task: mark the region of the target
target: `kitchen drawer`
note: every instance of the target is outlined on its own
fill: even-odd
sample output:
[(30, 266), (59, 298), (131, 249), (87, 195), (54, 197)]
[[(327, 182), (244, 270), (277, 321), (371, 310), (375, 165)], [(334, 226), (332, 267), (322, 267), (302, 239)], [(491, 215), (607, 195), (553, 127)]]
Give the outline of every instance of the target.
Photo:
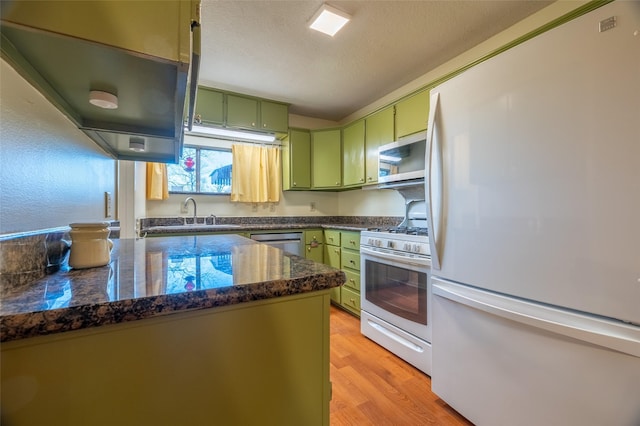
[(341, 268), (346, 268), (358, 271), (360, 270), (360, 256), (359, 252), (355, 252), (350, 250), (343, 249), (341, 253)]
[(339, 247), (341, 242), (341, 232), (337, 230), (325, 230), (324, 233), (325, 242), (330, 245), (337, 246)]
[(332, 246), (327, 244), (325, 247), (325, 263), (335, 268), (340, 269), (341, 267), (341, 247)]
[(360, 250), (360, 232), (347, 232), (343, 231), (341, 234), (341, 247), (354, 250)]
[(360, 273), (350, 271), (345, 269), (346, 281), (344, 285), (350, 288), (359, 292), (360, 290)]
[(315, 241), (317, 243), (322, 244), (323, 242), (323, 230), (321, 229), (313, 229), (311, 230), (306, 230), (305, 233), (305, 244), (311, 244)]
[(352, 289), (342, 286), (341, 289), (341, 305), (348, 310), (353, 313), (359, 316), (360, 314), (360, 294)]

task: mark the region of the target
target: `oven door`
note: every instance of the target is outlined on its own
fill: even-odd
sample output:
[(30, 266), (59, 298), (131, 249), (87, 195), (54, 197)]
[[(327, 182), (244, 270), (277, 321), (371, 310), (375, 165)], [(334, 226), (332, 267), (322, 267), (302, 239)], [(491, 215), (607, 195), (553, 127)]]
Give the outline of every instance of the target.
[(378, 249), (361, 246), (361, 309), (427, 342), (431, 342), (431, 281), (430, 274), (431, 262), (429, 257), (407, 257)]

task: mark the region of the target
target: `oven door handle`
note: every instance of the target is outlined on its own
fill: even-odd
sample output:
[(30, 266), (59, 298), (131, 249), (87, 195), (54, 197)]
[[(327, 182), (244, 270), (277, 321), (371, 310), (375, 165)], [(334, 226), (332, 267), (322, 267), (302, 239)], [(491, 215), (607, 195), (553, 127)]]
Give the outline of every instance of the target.
[(380, 252), (366, 248), (361, 246), (360, 251), (361, 255), (365, 255), (370, 257), (374, 257), (383, 261), (386, 260), (393, 260), (403, 264), (428, 267), (431, 267), (431, 262), (429, 258), (418, 258), (398, 255), (386, 252)]

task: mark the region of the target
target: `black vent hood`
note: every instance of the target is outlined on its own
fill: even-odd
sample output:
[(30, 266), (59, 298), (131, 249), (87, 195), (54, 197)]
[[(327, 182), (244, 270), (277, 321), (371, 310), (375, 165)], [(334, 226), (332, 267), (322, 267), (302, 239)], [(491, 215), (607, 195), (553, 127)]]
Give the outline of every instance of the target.
[[(164, 1), (132, 2), (138, 4), (133, 9), (125, 2), (94, 1), (90, 2), (38, 1), (2, 2), (1, 49), (2, 57), (75, 124), (114, 158), (139, 161), (178, 162), (182, 151), (184, 124), (192, 121), (189, 112), (193, 110), (194, 97), (186, 93), (191, 90), (195, 93), (199, 55), (199, 1)], [(88, 103), (90, 91), (103, 91), (117, 96), (117, 109), (104, 109)], [(145, 41), (145, 30), (150, 34), (146, 39), (158, 41), (160, 49), (132, 50), (139, 41), (132, 38), (134, 34)], [(161, 49), (178, 52), (167, 57), (156, 56)], [(173, 28), (163, 28), (163, 20), (173, 20)], [(59, 19), (59, 15), (73, 16), (75, 21)], [(173, 8), (172, 16), (157, 8)], [(134, 33), (124, 31), (133, 24), (138, 30)], [(118, 19), (107, 20), (105, 14)], [(167, 49), (163, 44), (176, 44)], [(96, 31), (88, 20), (98, 26)]]

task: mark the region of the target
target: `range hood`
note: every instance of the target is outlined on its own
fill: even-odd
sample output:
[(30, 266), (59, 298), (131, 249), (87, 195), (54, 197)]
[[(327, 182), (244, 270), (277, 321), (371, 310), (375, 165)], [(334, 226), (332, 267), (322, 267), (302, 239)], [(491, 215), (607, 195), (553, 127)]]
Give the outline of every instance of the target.
[[(185, 121), (190, 128), (193, 116), (199, 60), (200, 36), (199, 23), (200, 1), (169, 1), (121, 2), (105, 1), (20, 1), (2, 2), (0, 35), (2, 58), (8, 63), (78, 127), (114, 158), (137, 161), (178, 162), (182, 151)], [(91, 104), (88, 99), (92, 91), (106, 92), (117, 97), (117, 109), (105, 109)]]

